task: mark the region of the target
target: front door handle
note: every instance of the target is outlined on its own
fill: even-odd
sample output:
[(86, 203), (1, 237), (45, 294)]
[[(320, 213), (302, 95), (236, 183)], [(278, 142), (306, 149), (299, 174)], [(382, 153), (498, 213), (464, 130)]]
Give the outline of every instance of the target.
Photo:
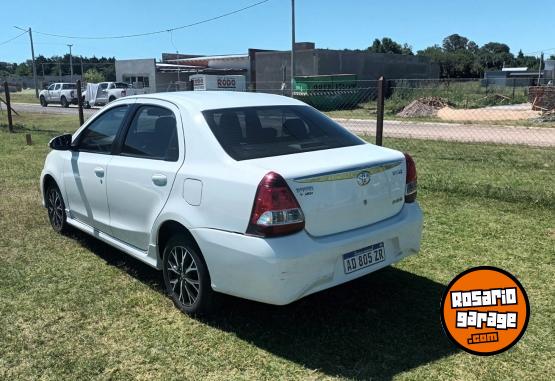
[(167, 183), (167, 178), (165, 175), (161, 174), (156, 174), (152, 176), (152, 181), (155, 185), (160, 186), (165, 186)]
[(96, 176), (101, 178), (104, 177), (105, 172), (104, 169), (105, 168), (100, 167), (96, 167), (95, 169), (94, 167), (94, 171), (96, 175)]

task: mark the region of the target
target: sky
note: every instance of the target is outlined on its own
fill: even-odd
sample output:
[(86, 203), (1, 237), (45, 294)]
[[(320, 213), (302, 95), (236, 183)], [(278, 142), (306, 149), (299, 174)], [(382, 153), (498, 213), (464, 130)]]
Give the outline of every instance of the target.
[[(142, 58), (160, 58), (162, 52), (178, 52), (188, 54), (235, 54), (246, 53), (248, 48), (287, 50), (291, 45), (291, 0), (271, 0), (241, 12), (193, 27), (150, 36), (121, 39), (91, 40), (53, 37), (40, 34), (40, 32), (70, 36), (92, 36), (97, 37), (132, 34), (169, 29), (220, 15), (248, 6), (262, 0), (133, 0), (97, 0), (90, 2), (74, 2), (50, 0), (3, 1), (1, 8), (8, 21), (0, 26), (0, 61), (21, 62), (31, 57), (28, 35), (24, 35), (6, 44), (1, 43), (22, 33), (13, 26), (33, 29), (36, 55), (62, 55), (68, 52), (67, 44), (73, 44), (73, 55), (115, 57), (119, 59)], [(314, 41), (317, 47), (335, 49), (366, 49), (375, 38), (387, 36), (401, 43), (408, 43), (415, 51), (441, 42), (448, 35), (458, 33), (481, 45), (491, 41), (507, 43), (515, 55), (520, 49), (535, 56), (543, 49), (548, 56), (555, 53), (555, 0), (540, 0), (529, 3), (522, 1), (467, 0), (463, 2), (444, 0), (365, 0), (296, 0), (296, 41)]]

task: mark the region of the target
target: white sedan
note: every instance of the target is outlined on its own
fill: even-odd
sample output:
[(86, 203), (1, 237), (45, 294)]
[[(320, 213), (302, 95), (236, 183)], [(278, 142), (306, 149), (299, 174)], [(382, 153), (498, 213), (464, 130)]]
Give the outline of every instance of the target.
[(310, 294), (363, 276), (419, 252), (422, 227), (422, 213), (416, 200), (416, 167), (410, 155), (367, 143), (310, 106), (290, 98), (268, 94), (227, 92), (179, 92), (128, 97), (114, 101), (92, 117), (72, 135), (64, 135), (54, 138), (41, 175), (41, 189), (52, 227), (61, 233), (71, 226), (86, 232), (163, 272), (166, 289), (178, 308), (190, 314), (204, 313), (212, 309), (215, 291), (282, 306)]

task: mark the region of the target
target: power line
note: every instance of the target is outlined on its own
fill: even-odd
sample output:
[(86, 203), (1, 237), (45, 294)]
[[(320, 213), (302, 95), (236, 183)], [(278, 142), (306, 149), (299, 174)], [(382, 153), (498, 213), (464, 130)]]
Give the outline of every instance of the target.
[(34, 32), (43, 35), (53, 37), (73, 39), (101, 40), (114, 39), (120, 39), (138, 37), (153, 35), (170, 32), (195, 26), (216, 20), (239, 13), (267, 2), (271, 0), (264, 0), (258, 2), (239, 9), (206, 19), (185, 25), (181, 26), (157, 31), (133, 34), (126, 35), (110, 36), (76, 36), (62, 35), (38, 31)]
[(3, 45), (8, 43), (18, 38), (27, 33), (29, 32), (26, 29), (25, 31), (18, 35), (14, 37), (0, 43), (0, 45)]

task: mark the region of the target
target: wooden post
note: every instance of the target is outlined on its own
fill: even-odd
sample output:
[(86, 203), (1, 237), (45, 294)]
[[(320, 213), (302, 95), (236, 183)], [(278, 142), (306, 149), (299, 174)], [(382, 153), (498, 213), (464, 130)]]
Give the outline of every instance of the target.
[(78, 104), (79, 124), (80, 126), (84, 124), (83, 105), (82, 97), (81, 92), (81, 80), (77, 80), (76, 87), (77, 87), (76, 91), (77, 91)]
[(376, 145), (383, 146), (383, 131), (384, 109), (385, 87), (385, 80), (383, 76), (379, 78), (377, 86), (377, 109), (376, 132)]
[(25, 137), (26, 137), (26, 144), (30, 146), (31, 144), (32, 146), (32, 138), (30, 133), (27, 133)]
[(5, 101), (7, 106), (8, 124), (8, 129), (10, 133), (13, 133), (13, 125), (11, 104), (9, 87), (7, 81), (5, 81), (4, 84), (5, 97)]

